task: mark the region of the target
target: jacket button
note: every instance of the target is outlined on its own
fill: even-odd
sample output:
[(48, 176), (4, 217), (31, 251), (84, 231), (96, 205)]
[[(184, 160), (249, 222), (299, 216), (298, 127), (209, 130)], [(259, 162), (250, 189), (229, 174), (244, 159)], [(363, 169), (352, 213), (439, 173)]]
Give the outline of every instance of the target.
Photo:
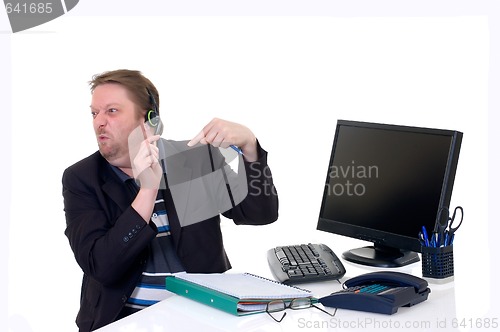
[(122, 297), (122, 301), (124, 304), (127, 300), (127, 298), (124, 294)]
[(129, 237), (128, 236), (124, 236), (123, 239), (123, 240), (125, 243), (129, 241)]

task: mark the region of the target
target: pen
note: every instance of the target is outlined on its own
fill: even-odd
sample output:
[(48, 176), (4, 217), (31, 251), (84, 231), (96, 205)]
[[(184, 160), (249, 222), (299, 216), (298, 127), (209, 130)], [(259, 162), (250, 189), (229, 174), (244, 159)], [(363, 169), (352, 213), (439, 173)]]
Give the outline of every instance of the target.
[(422, 232), (419, 232), (418, 234), (418, 238), (421, 245), (422, 246), (427, 246), (423, 236)]
[(238, 147), (234, 145), (230, 145), (231, 148), (237, 152), (239, 152), (237, 153), (243, 155), (243, 151)]
[(426, 227), (424, 226), (422, 226), (422, 233), (424, 242), (427, 247), (429, 247), (429, 242), (428, 235), (426, 229)]
[(433, 239), (434, 243), (433, 247), (440, 247), (440, 233), (438, 232), (433, 232)]
[(446, 232), (446, 241), (445, 246), (448, 246), (453, 244), (454, 236), (454, 234), (450, 234), (449, 232)]

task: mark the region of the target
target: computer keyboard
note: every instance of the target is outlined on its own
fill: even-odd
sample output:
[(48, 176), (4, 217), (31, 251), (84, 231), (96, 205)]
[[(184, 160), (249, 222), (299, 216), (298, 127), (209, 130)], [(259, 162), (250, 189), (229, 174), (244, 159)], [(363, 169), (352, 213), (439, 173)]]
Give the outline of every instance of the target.
[(282, 283), (289, 284), (311, 282), (327, 280), (334, 280), (343, 277), (346, 272), (345, 268), (334, 252), (327, 246), (323, 244), (312, 244), (308, 244), (281, 246), (268, 250), (267, 255), (268, 262), (272, 273), (275, 278)]

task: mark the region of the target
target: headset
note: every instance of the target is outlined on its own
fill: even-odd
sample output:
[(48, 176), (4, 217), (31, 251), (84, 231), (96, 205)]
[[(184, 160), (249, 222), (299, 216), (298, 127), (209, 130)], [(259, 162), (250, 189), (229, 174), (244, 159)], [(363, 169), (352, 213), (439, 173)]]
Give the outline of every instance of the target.
[[(154, 97), (149, 88), (146, 87), (147, 92), (153, 109), (147, 110), (144, 121), (151, 127), (155, 129), (154, 135), (161, 135), (163, 131), (163, 124), (159, 115), (158, 106)], [(164, 155), (164, 149), (162, 140), (161, 138), (156, 142), (160, 152), (159, 158), (160, 162), (164, 175), (165, 183), (166, 181), (166, 163)]]
[(149, 88), (146, 87), (147, 92), (149, 97), (152, 108), (146, 112), (145, 118), (145, 122), (149, 124), (152, 128), (155, 128), (155, 135), (161, 135), (163, 130), (163, 124), (161, 120), (159, 115), (158, 106), (154, 97)]

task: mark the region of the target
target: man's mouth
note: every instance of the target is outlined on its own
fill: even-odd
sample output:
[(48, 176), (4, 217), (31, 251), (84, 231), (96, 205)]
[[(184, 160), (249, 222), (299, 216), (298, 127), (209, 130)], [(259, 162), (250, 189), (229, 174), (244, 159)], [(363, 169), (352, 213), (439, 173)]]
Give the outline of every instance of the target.
[(109, 138), (107, 135), (101, 134), (99, 135), (98, 136), (98, 140), (99, 142), (103, 142), (110, 139)]

